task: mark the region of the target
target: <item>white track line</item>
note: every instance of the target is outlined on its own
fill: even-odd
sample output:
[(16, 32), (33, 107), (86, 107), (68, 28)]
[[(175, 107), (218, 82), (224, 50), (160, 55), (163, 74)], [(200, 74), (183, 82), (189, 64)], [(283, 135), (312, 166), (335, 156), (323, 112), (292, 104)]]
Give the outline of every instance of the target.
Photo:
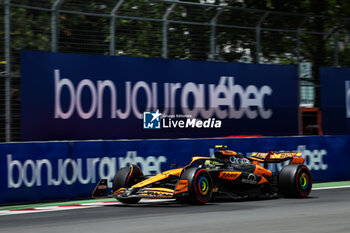
[[(123, 204), (118, 201), (113, 201), (109, 202), (105, 202), (87, 203), (67, 205), (56, 206), (40, 207), (24, 209), (4, 210), (0, 211), (0, 216), (9, 215), (23, 214), (30, 213), (35, 213), (48, 212), (66, 210), (71, 210), (89, 208), (99, 207), (109, 205), (121, 205)], [(175, 200), (173, 199), (145, 199), (140, 201), (141, 205), (143, 203), (162, 202)]]

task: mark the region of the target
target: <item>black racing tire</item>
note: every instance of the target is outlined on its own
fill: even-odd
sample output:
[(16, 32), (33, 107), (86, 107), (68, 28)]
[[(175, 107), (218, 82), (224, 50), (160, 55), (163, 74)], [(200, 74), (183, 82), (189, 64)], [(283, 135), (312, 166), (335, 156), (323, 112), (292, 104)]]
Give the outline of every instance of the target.
[(279, 174), (279, 193), (286, 197), (291, 197), (304, 198), (308, 197), (311, 191), (312, 187), (312, 177), (310, 172), (308, 168), (304, 165), (296, 164), (291, 164), (293, 165), (288, 165), (284, 167)]
[(183, 173), (180, 178), (180, 181), (184, 179), (188, 180), (188, 195), (185, 196), (178, 200), (192, 204), (204, 204), (210, 201), (212, 196), (213, 182), (211, 176), (208, 172), (208, 171), (202, 168), (187, 168)]
[[(112, 192), (116, 191), (121, 188), (128, 188), (132, 186), (138, 182), (139, 178), (139, 177), (143, 175), (141, 169), (136, 165), (132, 165), (128, 167), (124, 167), (118, 170), (115, 175), (113, 181)], [(135, 204), (140, 201), (141, 198), (117, 198), (120, 202), (128, 204)]]

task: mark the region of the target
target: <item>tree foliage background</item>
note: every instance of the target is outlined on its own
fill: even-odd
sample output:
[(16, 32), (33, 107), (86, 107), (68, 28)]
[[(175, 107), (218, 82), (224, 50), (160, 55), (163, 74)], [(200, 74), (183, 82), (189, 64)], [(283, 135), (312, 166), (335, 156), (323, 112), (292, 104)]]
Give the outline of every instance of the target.
[[(339, 61), (342, 66), (350, 66), (350, 50), (349, 35), (350, 26), (348, 17), (350, 13), (350, 2), (338, 0), (235, 0), (186, 0), (191, 2), (212, 4), (237, 7), (237, 9), (223, 9), (217, 21), (221, 25), (231, 25), (249, 27), (251, 29), (216, 27), (216, 33), (215, 60), (252, 62), (256, 62), (256, 33), (255, 28), (264, 13), (239, 9), (256, 9), (267, 10), (271, 12), (262, 23), (260, 27), (273, 30), (261, 30), (261, 63), (293, 64), (298, 63), (296, 47), (297, 37), (296, 31), (299, 25), (301, 30), (300, 37), (300, 61), (311, 61), (315, 66), (334, 65), (335, 57), (335, 33), (338, 33)], [(96, 16), (67, 13), (59, 13), (59, 42), (58, 47), (60, 52), (109, 54), (110, 28), (110, 19), (109, 14), (117, 2), (116, 0), (65, 0), (61, 6), (61, 10), (102, 14), (106, 16)], [(124, 2), (117, 13), (120, 16), (152, 18), (159, 21), (147, 21), (124, 18), (116, 18), (116, 33), (115, 54), (120, 55), (151, 57), (162, 57), (162, 18), (170, 4), (152, 0), (129, 0)], [(193, 6), (178, 4), (170, 15), (168, 20), (207, 23), (203, 26), (177, 23), (168, 23), (168, 58), (208, 60), (210, 56), (210, 22), (217, 12), (218, 8)], [(51, 11), (42, 11), (17, 7), (11, 7), (11, 48), (13, 52), (15, 62), (19, 63), (18, 51), (22, 49), (50, 50), (51, 32)], [(12, 4), (18, 4), (46, 8), (50, 9), (55, 0), (12, 0)], [(310, 15), (306, 18), (302, 15), (284, 15), (277, 12), (285, 12)], [(273, 29), (283, 29), (291, 31), (280, 32)], [(14, 66), (14, 72), (18, 71), (19, 66)]]

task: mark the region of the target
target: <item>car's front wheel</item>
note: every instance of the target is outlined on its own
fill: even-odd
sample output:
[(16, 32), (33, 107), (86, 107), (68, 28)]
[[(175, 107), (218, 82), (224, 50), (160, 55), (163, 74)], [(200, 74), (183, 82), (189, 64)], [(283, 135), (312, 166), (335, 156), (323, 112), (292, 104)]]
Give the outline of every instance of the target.
[(191, 203), (192, 204), (202, 204), (206, 203), (211, 200), (212, 194), (213, 183), (211, 177), (207, 170), (199, 168), (187, 168), (183, 173), (180, 178), (180, 180), (188, 180), (188, 194), (185, 196), (179, 199), (179, 200)]
[[(128, 188), (135, 184), (139, 181), (140, 176), (142, 176), (142, 172), (140, 168), (136, 165), (132, 165), (129, 167), (125, 167), (118, 170), (115, 175), (113, 181), (112, 192), (116, 191), (121, 188)], [(134, 204), (140, 201), (141, 198), (117, 198), (120, 202), (128, 204)]]

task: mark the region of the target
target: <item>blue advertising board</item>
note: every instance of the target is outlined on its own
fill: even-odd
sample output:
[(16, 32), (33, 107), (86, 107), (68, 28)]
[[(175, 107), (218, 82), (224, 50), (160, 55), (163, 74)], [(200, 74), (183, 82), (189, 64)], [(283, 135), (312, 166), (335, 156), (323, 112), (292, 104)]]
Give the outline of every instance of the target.
[(23, 140), (107, 139), (168, 138), (229, 136), (234, 135), (294, 135), (298, 133), (297, 67), (293, 65), (265, 65), (219, 62), (162, 59), (55, 53), (31, 51), (21, 51), (21, 58), (21, 134)]
[[(280, 151), (300, 151), (306, 159), (305, 163), (311, 171), (314, 182), (350, 180), (350, 174), (348, 170), (350, 145), (350, 136), (316, 136), (312, 137), (276, 137), (228, 139), (146, 140), (91, 141), (36, 143), (6, 143), (0, 144), (0, 204), (74, 198), (90, 198), (92, 191), (99, 180), (103, 178), (108, 179), (110, 188), (116, 170), (131, 164), (138, 164), (145, 174), (155, 174), (170, 168), (170, 164), (177, 164), (181, 166), (188, 164), (193, 156), (213, 156), (214, 145), (227, 145), (229, 148), (247, 155), (253, 152)], [(273, 171), (279, 171), (285, 164), (269, 164), (268, 168)]]
[(34, 202), (35, 201), (58, 199), (63, 197), (72, 198), (77, 191), (74, 184), (62, 186), (63, 180), (69, 180), (69, 174), (61, 172), (64, 170), (70, 170), (68, 160), (70, 154), (69, 149), (69, 143), (51, 142), (53, 143), (8, 143), (0, 144), (0, 188), (1, 192), (0, 199), (0, 203)]
[(321, 102), (322, 118), (323, 130), (324, 134), (333, 135), (341, 135), (350, 134), (350, 68), (343, 68), (321, 67), (320, 71), (321, 77)]

